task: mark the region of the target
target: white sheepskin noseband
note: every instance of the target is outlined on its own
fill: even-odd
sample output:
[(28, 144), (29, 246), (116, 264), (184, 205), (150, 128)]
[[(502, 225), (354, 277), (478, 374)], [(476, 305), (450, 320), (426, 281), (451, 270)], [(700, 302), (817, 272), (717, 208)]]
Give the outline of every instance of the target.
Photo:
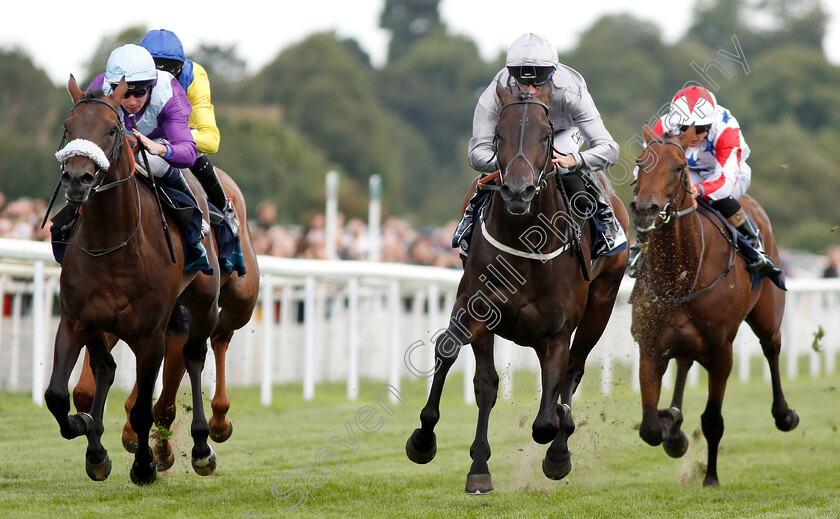
[(98, 145), (91, 141), (84, 139), (74, 139), (68, 143), (65, 147), (55, 153), (57, 160), (63, 164), (70, 158), (74, 156), (80, 155), (90, 158), (102, 171), (107, 171), (109, 167), (109, 162), (103, 150)]

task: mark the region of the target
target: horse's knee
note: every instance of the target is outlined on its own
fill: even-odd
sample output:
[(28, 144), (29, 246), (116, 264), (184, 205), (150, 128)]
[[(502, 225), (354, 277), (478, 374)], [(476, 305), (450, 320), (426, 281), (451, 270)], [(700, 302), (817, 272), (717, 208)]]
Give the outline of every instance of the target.
[(48, 408), (53, 415), (57, 417), (67, 415), (70, 409), (69, 396), (68, 391), (62, 391), (52, 386), (50, 386), (45, 392), (44, 398)]

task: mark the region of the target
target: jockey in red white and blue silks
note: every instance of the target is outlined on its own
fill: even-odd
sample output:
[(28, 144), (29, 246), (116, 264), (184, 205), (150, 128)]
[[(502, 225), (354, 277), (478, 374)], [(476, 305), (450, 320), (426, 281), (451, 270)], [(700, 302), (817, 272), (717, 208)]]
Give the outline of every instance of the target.
[[(738, 200), (747, 190), (751, 181), (751, 170), (746, 161), (751, 153), (737, 121), (728, 109), (718, 104), (714, 94), (701, 86), (689, 86), (681, 89), (674, 96), (670, 104), (670, 110), (655, 123), (653, 130), (658, 136), (680, 135), (694, 126), (695, 136), (684, 151), (689, 169), (689, 178), (694, 195), (705, 200), (744, 236), (757, 253), (754, 260), (749, 260), (747, 267), (751, 272), (767, 274), (777, 272), (774, 262), (766, 253), (757, 227), (747, 216)], [(636, 257), (635, 246), (631, 249), (631, 277), (635, 274)], [(634, 176), (639, 172), (637, 167)]]
[(680, 127), (694, 125), (701, 128), (710, 124), (707, 134), (697, 146), (687, 148), (685, 153), (690, 173), (690, 181), (696, 186), (700, 196), (710, 201), (731, 197), (737, 200), (747, 191), (751, 181), (751, 170), (747, 162), (750, 151), (736, 118), (724, 107), (717, 103), (713, 94), (704, 88), (692, 86), (680, 90), (674, 97), (670, 112), (659, 119), (652, 130), (661, 137), (667, 133), (681, 135)]

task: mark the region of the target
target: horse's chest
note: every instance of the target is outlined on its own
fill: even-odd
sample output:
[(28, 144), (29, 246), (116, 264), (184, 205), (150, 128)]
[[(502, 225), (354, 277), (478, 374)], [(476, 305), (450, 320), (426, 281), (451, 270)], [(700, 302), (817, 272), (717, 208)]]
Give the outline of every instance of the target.
[[(141, 283), (127, 281), (130, 277), (116, 276), (105, 283), (97, 283), (90, 279), (82, 281), (72, 281), (62, 280), (61, 287), (62, 313), (68, 313), (80, 321), (98, 326), (116, 332), (116, 328), (134, 328), (142, 323), (158, 321), (164, 317), (163, 299), (162, 294)], [(137, 330), (125, 330), (131, 334)]]

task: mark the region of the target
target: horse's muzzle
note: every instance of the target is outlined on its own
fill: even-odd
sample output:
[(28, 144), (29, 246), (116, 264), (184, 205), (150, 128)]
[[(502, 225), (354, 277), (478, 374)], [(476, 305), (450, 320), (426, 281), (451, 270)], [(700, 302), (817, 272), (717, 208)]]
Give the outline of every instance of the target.
[(509, 213), (516, 215), (522, 215), (529, 212), (531, 203), (537, 192), (536, 186), (530, 183), (505, 183), (500, 188), (500, 193), (503, 200)]
[(86, 203), (96, 180), (95, 175), (88, 172), (70, 172), (66, 170), (61, 174), (61, 182), (65, 189), (65, 198), (67, 202), (76, 207), (79, 207)]
[(659, 205), (654, 203), (640, 203), (634, 201), (629, 204), (629, 211), (634, 221), (637, 231), (645, 232), (651, 230), (654, 226), (656, 218), (658, 217), (661, 209)]

